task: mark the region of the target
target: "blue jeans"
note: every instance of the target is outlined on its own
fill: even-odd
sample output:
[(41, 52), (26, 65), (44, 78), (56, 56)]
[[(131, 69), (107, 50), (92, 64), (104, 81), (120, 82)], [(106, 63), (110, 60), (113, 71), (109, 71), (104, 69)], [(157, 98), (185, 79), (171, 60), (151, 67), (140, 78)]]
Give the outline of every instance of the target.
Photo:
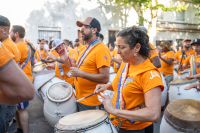
[(17, 108), (17, 106), (15, 105), (6, 105), (0, 104), (0, 133), (4, 133), (7, 132), (7, 131), (9, 124), (12, 120), (16, 112)]

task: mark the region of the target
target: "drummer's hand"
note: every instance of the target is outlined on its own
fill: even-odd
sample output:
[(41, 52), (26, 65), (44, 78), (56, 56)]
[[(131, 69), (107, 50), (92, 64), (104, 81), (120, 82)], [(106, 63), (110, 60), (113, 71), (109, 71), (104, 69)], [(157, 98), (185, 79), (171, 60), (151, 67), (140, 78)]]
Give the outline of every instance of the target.
[(69, 58), (67, 54), (67, 52), (64, 52), (66, 53), (61, 56), (60, 57), (61, 61), (65, 62), (68, 61), (68, 57)]
[(51, 54), (46, 58), (51, 59), (54, 61), (56, 61), (56, 59), (57, 59), (55, 55)]
[(195, 88), (199, 91), (200, 91), (200, 87), (199, 83), (194, 83), (190, 85), (187, 87), (183, 89), (185, 90), (189, 90), (193, 88)]
[(185, 78), (192, 79), (198, 79), (198, 75), (195, 75), (191, 76)]
[(55, 66), (53, 65), (47, 65), (44, 67), (48, 70), (55, 69)]
[(97, 93), (97, 94), (106, 90), (107, 90), (107, 84), (98, 84), (96, 87), (95, 91), (93, 91)]
[(99, 96), (98, 94), (98, 100), (103, 103), (105, 109), (108, 113), (113, 114), (114, 114), (114, 113), (116, 109), (113, 104), (109, 96), (110, 95), (108, 95), (105, 93), (99, 93), (103, 96)]
[(82, 73), (82, 72), (84, 72), (79, 69), (75, 67), (70, 67), (71, 76), (76, 77), (82, 77)]

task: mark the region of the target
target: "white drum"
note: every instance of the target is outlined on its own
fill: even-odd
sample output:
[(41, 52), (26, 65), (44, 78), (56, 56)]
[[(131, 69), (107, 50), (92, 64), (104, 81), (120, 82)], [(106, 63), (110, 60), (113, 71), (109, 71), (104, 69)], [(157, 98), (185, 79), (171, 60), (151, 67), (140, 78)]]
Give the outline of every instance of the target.
[(169, 96), (169, 102), (171, 102), (178, 99), (194, 99), (200, 101), (200, 94), (198, 90), (194, 88), (193, 88), (189, 90), (185, 90), (183, 89), (193, 83), (198, 83), (198, 80), (196, 79), (177, 79), (179, 80), (175, 80), (171, 82), (170, 81)]
[(164, 77), (161, 73), (162, 79), (162, 81), (164, 85), (164, 89), (161, 94), (161, 107), (165, 106), (167, 97), (167, 92), (168, 88)]
[(160, 133), (199, 133), (200, 131), (200, 102), (196, 100), (188, 99), (180, 99), (172, 102), (168, 105), (165, 111), (161, 122), (160, 129)]
[(71, 85), (67, 83), (55, 83), (57, 84), (53, 84), (48, 90), (47, 93), (47, 97), (45, 97), (44, 103), (44, 107), (43, 109), (44, 115), (49, 124), (53, 127), (54, 127), (57, 122), (63, 117), (73, 113), (77, 112), (76, 98), (75, 97), (73, 89)]
[(87, 110), (89, 111), (84, 111), (72, 114), (65, 117), (59, 120), (55, 127), (55, 133), (93, 133), (117, 133), (117, 131), (113, 125), (110, 121), (106, 112), (101, 110)]
[(190, 76), (190, 68), (186, 69), (185, 70), (180, 72), (180, 79), (183, 79)]
[(173, 72), (173, 80), (181, 79), (180, 78), (180, 77), (176, 71), (174, 69)]

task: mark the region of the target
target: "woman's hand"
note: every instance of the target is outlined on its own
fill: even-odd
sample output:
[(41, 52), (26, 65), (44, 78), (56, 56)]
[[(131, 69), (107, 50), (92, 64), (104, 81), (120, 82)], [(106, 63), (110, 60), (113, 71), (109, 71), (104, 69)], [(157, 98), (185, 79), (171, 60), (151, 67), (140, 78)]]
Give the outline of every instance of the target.
[(115, 111), (117, 110), (114, 106), (108, 94), (104, 93), (100, 93), (102, 92), (99, 93), (103, 96), (99, 96), (98, 94), (98, 100), (103, 103), (105, 109), (108, 113), (112, 114), (116, 114)]
[(108, 89), (108, 85), (106, 84), (98, 84), (96, 87), (95, 91), (93, 91), (97, 93), (97, 94), (104, 91)]
[(193, 88), (195, 88), (199, 91), (200, 91), (200, 87), (199, 83), (194, 83), (190, 85), (187, 87), (183, 89), (185, 90), (189, 90)]

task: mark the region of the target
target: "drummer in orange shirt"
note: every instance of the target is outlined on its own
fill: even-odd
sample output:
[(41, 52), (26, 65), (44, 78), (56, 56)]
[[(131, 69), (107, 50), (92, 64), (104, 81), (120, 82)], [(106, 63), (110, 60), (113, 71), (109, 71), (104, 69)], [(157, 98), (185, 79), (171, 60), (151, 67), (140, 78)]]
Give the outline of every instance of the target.
[[(78, 60), (77, 61), (77, 67), (71, 67), (71, 75), (77, 78), (77, 80), (74, 80), (77, 100), (78, 99), (82, 98), (93, 93), (97, 84), (102, 83), (108, 83), (109, 79), (109, 75), (110, 59), (111, 58), (110, 53), (107, 46), (104, 44), (98, 39), (97, 38), (101, 29), (101, 26), (98, 20), (94, 18), (90, 17), (88, 17), (84, 22), (78, 21), (76, 23), (78, 27), (81, 27), (81, 32), (82, 38), (87, 44), (87, 48), (83, 51), (81, 53)], [(102, 103), (98, 101), (97, 96), (98, 95), (94, 95), (81, 101), (77, 103), (77, 106), (79, 111), (90, 110), (96, 110), (101, 109)]]
[(190, 73), (191, 77), (193, 75), (199, 74), (200, 72), (200, 39), (194, 39), (191, 44), (191, 45), (195, 52), (195, 54), (193, 55), (188, 56), (184, 61), (183, 69), (184, 67), (184, 69), (188, 67), (189, 65), (190, 67)]
[[(11, 30), (10, 35), (12, 40), (15, 42), (20, 54), (20, 59), (19, 64), (20, 62), (20, 67), (28, 77), (29, 78), (32, 83), (33, 81), (33, 79), (31, 69), (31, 49), (29, 48), (27, 42), (26, 44), (24, 40), (25, 34), (25, 28), (21, 26), (17, 25), (14, 25)], [(18, 109), (15, 116), (17, 122), (18, 128), (18, 129), (23, 130), (23, 133), (28, 133), (29, 131), (29, 121), (28, 112), (26, 110), (29, 104), (29, 101), (25, 101), (27, 102), (19, 103), (18, 105)]]
[(45, 49), (44, 48), (44, 44), (42, 41), (39, 46), (41, 47), (37, 50), (36, 50), (34, 55), (35, 59), (35, 63), (42, 61), (43, 58), (44, 60), (47, 56), (47, 52), (46, 54), (47, 50)]
[(75, 45), (74, 49), (78, 54), (82, 51), (81, 50), (84, 46), (80, 44), (79, 39), (76, 39), (75, 41)]
[(149, 38), (147, 34), (137, 26), (126, 28), (119, 32), (116, 39), (118, 49), (118, 53), (122, 58), (123, 62), (120, 67), (116, 76), (112, 84), (97, 85), (95, 92), (99, 93), (106, 90), (114, 90), (115, 94), (111, 102), (109, 96), (104, 93), (101, 93), (102, 96), (98, 96), (100, 101), (103, 103), (105, 109), (110, 115), (110, 119), (115, 119), (111, 122), (115, 125), (119, 124), (117, 128), (119, 128), (118, 133), (153, 133), (153, 122), (158, 122), (160, 117), (161, 109), (161, 92), (164, 88), (159, 70), (152, 64), (148, 58), (150, 53), (151, 48), (148, 43), (149, 42)]
[[(175, 55), (176, 61), (174, 63), (179, 65), (179, 69), (178, 67), (179, 70), (178, 73), (180, 76), (180, 71), (183, 71), (184, 70), (183, 65), (185, 60), (188, 56), (196, 54), (195, 53), (195, 51), (190, 48), (191, 44), (190, 46), (191, 39), (187, 39), (183, 40), (183, 45), (182, 43), (183, 47), (183, 50), (179, 51), (177, 51)], [(187, 68), (189, 67), (185, 67), (185, 69)]]
[[(68, 83), (72, 85), (73, 85), (73, 82), (74, 78), (75, 77), (71, 76), (70, 69), (71, 65), (75, 65), (76, 61), (78, 57), (78, 53), (74, 50), (71, 48), (67, 46), (64, 46), (63, 41), (59, 39), (57, 39), (52, 43), (52, 47), (54, 47), (50, 50), (56, 51), (59, 54), (60, 58), (58, 58), (52, 54), (49, 55), (48, 58), (54, 60), (52, 61), (57, 61), (56, 64), (56, 66), (54, 67), (51, 65), (47, 65), (46, 68), (49, 69), (55, 69), (55, 75), (59, 78), (64, 80)], [(72, 64), (70, 64), (71, 61)], [(67, 59), (66, 61), (64, 60)], [(69, 56), (69, 60), (68, 58)], [(70, 62), (69, 61), (70, 58)]]

